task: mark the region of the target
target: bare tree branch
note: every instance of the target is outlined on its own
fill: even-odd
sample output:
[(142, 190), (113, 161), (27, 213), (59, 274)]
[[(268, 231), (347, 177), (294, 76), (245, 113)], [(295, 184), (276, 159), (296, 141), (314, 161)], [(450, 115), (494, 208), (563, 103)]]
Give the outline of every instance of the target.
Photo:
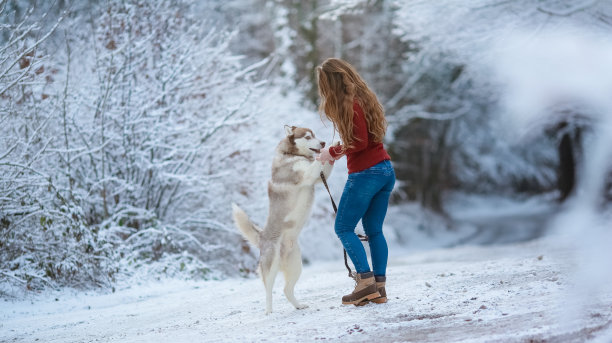
[(555, 16), (566, 17), (570, 16), (574, 14), (585, 10), (595, 5), (599, 0), (588, 0), (577, 4), (573, 6), (561, 11), (550, 9), (548, 9), (543, 6), (540, 6), (536, 9), (540, 12)]

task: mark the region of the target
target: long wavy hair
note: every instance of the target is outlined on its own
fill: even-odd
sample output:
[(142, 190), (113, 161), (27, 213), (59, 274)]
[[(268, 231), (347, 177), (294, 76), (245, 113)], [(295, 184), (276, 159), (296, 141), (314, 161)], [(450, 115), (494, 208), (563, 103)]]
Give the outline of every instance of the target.
[(358, 138), (354, 137), (353, 126), (353, 104), (356, 100), (364, 112), (369, 134), (375, 142), (382, 142), (386, 132), (387, 124), (384, 114), (384, 110), (373, 91), (369, 89), (366, 83), (357, 72), (354, 67), (344, 60), (333, 58), (329, 58), (317, 67), (318, 88), (321, 101), (319, 108), (320, 115), (324, 115), (334, 124), (334, 130), (338, 131), (344, 144), (344, 150), (352, 146), (353, 142)]

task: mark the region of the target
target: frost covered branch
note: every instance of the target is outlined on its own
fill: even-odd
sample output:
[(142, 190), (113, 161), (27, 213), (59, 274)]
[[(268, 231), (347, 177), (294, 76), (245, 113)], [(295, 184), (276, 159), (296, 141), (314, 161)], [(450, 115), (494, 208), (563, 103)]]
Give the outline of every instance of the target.
[(566, 17), (570, 16), (578, 12), (583, 11), (595, 5), (599, 0), (591, 0), (589, 1), (584, 1), (573, 4), (564, 9), (558, 10), (548, 8), (544, 6), (540, 6), (536, 9), (540, 12), (555, 16)]

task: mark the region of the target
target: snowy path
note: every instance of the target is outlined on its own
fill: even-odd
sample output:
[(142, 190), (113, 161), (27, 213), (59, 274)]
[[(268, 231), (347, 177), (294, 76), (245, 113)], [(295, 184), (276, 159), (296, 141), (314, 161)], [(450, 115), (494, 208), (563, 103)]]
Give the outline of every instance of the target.
[(357, 307), (340, 305), (340, 298), (352, 285), (352, 281), (347, 278), (341, 261), (306, 268), (296, 288), (296, 297), (311, 307), (304, 310), (295, 310), (282, 295), (282, 280), (277, 280), (273, 315), (264, 316), (264, 288), (257, 279), (236, 279), (206, 282), (172, 282), (147, 286), (137, 286), (108, 295), (65, 295), (56, 299), (21, 302), (3, 302), (0, 312), (0, 342), (15, 342), (311, 342), (316, 341), (369, 342), (555, 342), (612, 341), (612, 288), (591, 298), (590, 305), (574, 307), (565, 299), (576, 299), (578, 294), (572, 292), (572, 251), (557, 247), (547, 239), (515, 245), (491, 247), (467, 247), (421, 252), (412, 255), (393, 258), (390, 262), (387, 291), (391, 300), (386, 304)]

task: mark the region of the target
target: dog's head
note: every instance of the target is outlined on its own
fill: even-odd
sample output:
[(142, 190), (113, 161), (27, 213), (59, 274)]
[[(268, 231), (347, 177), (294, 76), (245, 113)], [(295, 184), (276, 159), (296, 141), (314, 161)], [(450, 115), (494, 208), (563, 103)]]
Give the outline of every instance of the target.
[(325, 147), (325, 142), (318, 140), (311, 129), (285, 125), (285, 129), (287, 145), (285, 152), (290, 154), (306, 156), (311, 156), (315, 153), (319, 153), (321, 148)]

